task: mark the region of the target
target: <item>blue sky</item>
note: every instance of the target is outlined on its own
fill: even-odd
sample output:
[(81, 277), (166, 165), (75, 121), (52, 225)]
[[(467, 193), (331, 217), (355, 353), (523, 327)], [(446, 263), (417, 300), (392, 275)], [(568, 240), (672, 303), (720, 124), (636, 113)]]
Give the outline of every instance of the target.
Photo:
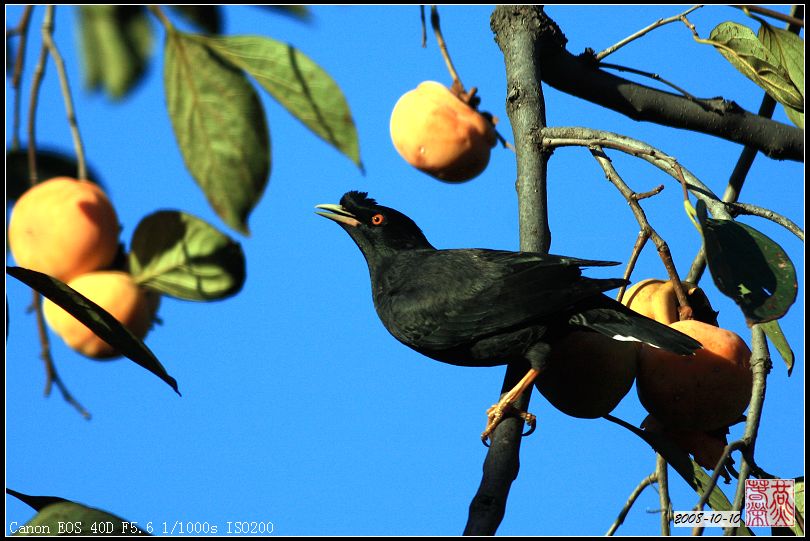
[[(81, 357), (53, 338), (53, 354), (65, 384), (94, 416), (87, 423), (57, 395), (42, 398), (44, 376), (33, 317), (26, 313), (31, 291), (13, 279), (7, 280), (10, 331), (6, 348), (6, 485), (24, 493), (58, 496), (99, 507), (144, 525), (187, 521), (216, 524), (224, 533), (227, 521), (271, 521), (276, 533), (295, 535), (457, 534), (462, 531), (486, 451), (479, 441), (485, 411), (499, 392), (505, 368), (462, 368), (434, 362), (402, 346), (385, 331), (373, 310), (365, 261), (343, 230), (313, 214), (316, 203), (336, 203), (346, 190), (359, 189), (413, 217), (436, 247), (518, 248), (514, 155), (494, 148), (490, 166), (479, 178), (461, 185), (444, 184), (411, 168), (396, 154), (387, 131), (390, 112), (398, 97), (425, 79), (451, 83), (432, 36), (427, 49), (421, 49), (418, 7), (316, 6), (309, 25), (251, 7), (225, 7), (226, 34), (261, 34), (294, 44), (326, 69), (344, 90), (357, 124), (365, 175), (262, 93), (272, 137), (273, 166), (268, 191), (249, 219), (252, 237), (239, 237), (247, 258), (247, 283), (238, 297), (207, 304), (165, 299), (147, 343), (178, 382), (183, 396), (128, 360), (100, 364)], [(522, 443), (520, 475), (513, 486), (500, 534), (604, 534), (633, 489), (655, 467), (654, 453), (634, 435), (605, 421), (565, 417), (535, 392), (531, 409), (540, 418), (537, 432)], [(89, 164), (100, 175), (119, 214), (126, 242), (143, 216), (164, 208), (188, 211), (224, 229), (183, 166), (165, 108), (162, 81), (162, 31), (156, 23), (157, 51), (143, 83), (121, 104), (81, 90), (74, 8), (58, 7), (55, 37), (66, 61)], [(561, 149), (549, 163), (552, 253), (626, 262), (638, 230), (630, 211), (585, 149)], [(781, 324), (798, 358), (791, 378), (775, 352), (756, 453), (760, 467), (782, 477), (804, 475), (804, 263), (802, 243), (778, 227), (755, 217), (742, 220), (778, 240), (791, 256), (799, 274), (799, 299)], [(725, 96), (750, 111), (757, 111), (763, 93), (709, 47), (695, 43), (684, 25), (669, 25), (620, 50), (609, 61), (655, 72), (701, 97)], [(712, 137), (640, 123), (545, 87), (548, 125), (592, 127), (642, 139), (675, 157), (717, 193), (722, 193), (741, 147)], [(442, 28), (464, 84), (478, 86), (483, 108), (499, 118), (501, 133), (512, 140), (506, 112), (504, 62), (488, 24), (492, 6), (441, 7)], [(680, 6), (550, 6), (546, 10), (567, 35), (569, 51), (601, 50), (658, 19), (681, 12)], [(685, 275), (701, 240), (681, 209), (679, 186), (646, 163), (611, 153), (618, 171), (639, 193), (665, 183), (664, 193), (644, 203), (652, 224), (668, 242), (679, 270)], [(803, 164), (757, 157), (740, 199), (782, 213), (804, 226)], [(41, 89), (37, 135), (42, 146), (71, 152), (71, 141), (52, 64)], [(648, 488), (618, 532), (625, 534), (657, 534), (658, 495)], [(720, 295), (707, 277), (702, 283), (720, 315), (720, 324), (751, 340), (742, 315), (732, 301)], [(703, 37), (725, 19), (757, 26), (737, 9), (709, 6), (689, 16)], [(675, 510), (691, 509), (698, 497), (672, 472), (670, 484)], [(613, 413), (636, 425), (646, 416), (633, 389)], [(662, 277), (664, 270), (651, 246), (641, 257), (634, 278)], [(35, 10), (25, 81), (29, 81), (38, 49), (42, 8)], [(34, 513), (28, 507), (7, 496), (6, 523), (27, 521)], [(22, 8), (6, 7), (7, 26), (16, 24)], [(622, 270), (591, 269), (590, 276), (614, 276)], [(780, 106), (775, 118), (788, 122)]]

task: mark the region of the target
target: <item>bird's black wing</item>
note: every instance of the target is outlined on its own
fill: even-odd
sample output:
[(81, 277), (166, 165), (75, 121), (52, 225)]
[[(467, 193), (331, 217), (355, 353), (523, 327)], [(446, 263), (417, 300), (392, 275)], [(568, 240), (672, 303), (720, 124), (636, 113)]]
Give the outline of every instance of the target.
[(410, 251), (398, 256), (395, 263), (384, 272), (375, 286), (374, 297), (378, 312), (385, 325), (394, 336), (413, 347), (425, 349), (445, 349), (460, 346), (481, 338), (511, 331), (529, 325), (543, 325), (564, 317), (563, 313), (580, 301), (624, 284), (624, 279), (602, 280), (581, 277), (581, 267), (615, 265), (615, 263), (522, 252), (466, 249), (462, 250)]

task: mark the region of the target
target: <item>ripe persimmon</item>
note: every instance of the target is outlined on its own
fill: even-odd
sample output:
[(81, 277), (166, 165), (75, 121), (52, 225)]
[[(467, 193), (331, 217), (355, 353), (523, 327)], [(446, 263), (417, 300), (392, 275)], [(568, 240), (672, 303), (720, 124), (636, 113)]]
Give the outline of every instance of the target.
[(414, 167), (441, 180), (449, 182), (462, 182), (472, 179), (485, 169), (490, 159), (490, 151), (497, 141), (496, 133), (492, 122), (457, 96), (446, 87), (438, 82), (427, 81), (402, 96), (395, 105), (390, 120), (390, 131), (393, 144), (401, 156)]
[(636, 376), (640, 343), (614, 340), (597, 332), (577, 331), (569, 334), (556, 343), (550, 354), (548, 367), (535, 379), (537, 388), (549, 402), (562, 412), (575, 417), (586, 418), (596, 418), (609, 414), (629, 391)]
[[(128, 273), (119, 271), (98, 271), (81, 275), (70, 281), (68, 285), (103, 308), (129, 329), (136, 337), (143, 339), (149, 331), (159, 300), (159, 295), (139, 287)], [(117, 351), (71, 315), (47, 298), (43, 305), (44, 316), (48, 324), (65, 342), (69, 347), (86, 356), (97, 359), (109, 359), (121, 355)]]
[[(646, 279), (635, 284), (627, 290), (622, 298), (622, 303), (637, 312), (659, 322), (669, 325), (680, 320), (678, 309), (679, 303), (672, 280)], [(717, 313), (713, 310), (709, 301), (702, 289), (689, 282), (683, 281), (682, 285), (693, 314), (694, 319), (717, 326)]]
[(33, 186), (19, 198), (11, 213), (8, 230), (8, 240), (11, 253), (19, 266), (45, 273), (65, 282), (79, 275), (106, 267), (112, 263), (118, 248), (119, 224), (114, 208), (100, 187), (88, 181), (81, 181), (66, 177), (56, 177)]
[(750, 366), (750, 350), (744, 341), (734, 332), (694, 320), (686, 320), (673, 323), (669, 326), (698, 340), (704, 347), (691, 355), (683, 356), (645, 345), (641, 347), (637, 380), (637, 389), (640, 400), (645, 409), (670, 429), (707, 431), (725, 427), (737, 421), (747, 407), (751, 397), (752, 377)]

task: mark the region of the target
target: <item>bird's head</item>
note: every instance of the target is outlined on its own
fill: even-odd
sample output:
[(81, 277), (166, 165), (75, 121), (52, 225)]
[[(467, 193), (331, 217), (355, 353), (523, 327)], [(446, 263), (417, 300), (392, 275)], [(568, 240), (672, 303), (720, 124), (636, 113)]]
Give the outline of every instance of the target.
[(343, 195), (339, 204), (322, 204), (315, 207), (327, 212), (317, 211), (318, 214), (336, 222), (349, 234), (367, 258), (372, 255), (380, 256), (402, 250), (433, 248), (415, 222), (405, 215), (392, 208), (379, 205), (364, 192), (350, 191)]

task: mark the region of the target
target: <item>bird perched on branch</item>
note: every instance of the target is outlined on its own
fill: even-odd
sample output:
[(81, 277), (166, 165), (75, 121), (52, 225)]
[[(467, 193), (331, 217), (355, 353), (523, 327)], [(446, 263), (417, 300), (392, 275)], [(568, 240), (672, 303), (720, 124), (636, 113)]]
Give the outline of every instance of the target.
[[(350, 191), (342, 197), (339, 204), (317, 204), (318, 214), (336, 222), (347, 232), (363, 253), (369, 268), (374, 306), (384, 326), (399, 341), (418, 352), (438, 361), (463, 366), (493, 366), (526, 361), (531, 368), (523, 379), (488, 410), (488, 424), (481, 438), (485, 442), (512, 404), (545, 368), (554, 343), (574, 330), (585, 328), (618, 340), (638, 341), (686, 356), (702, 346), (699, 342), (662, 324), (642, 316), (602, 293), (628, 283), (623, 279), (595, 279), (582, 276), (581, 267), (609, 266), (617, 263), (535, 253), (480, 249), (435, 249), (412, 219), (394, 209), (379, 205), (364, 192)], [(533, 426), (534, 416), (521, 411), (521, 416)]]

